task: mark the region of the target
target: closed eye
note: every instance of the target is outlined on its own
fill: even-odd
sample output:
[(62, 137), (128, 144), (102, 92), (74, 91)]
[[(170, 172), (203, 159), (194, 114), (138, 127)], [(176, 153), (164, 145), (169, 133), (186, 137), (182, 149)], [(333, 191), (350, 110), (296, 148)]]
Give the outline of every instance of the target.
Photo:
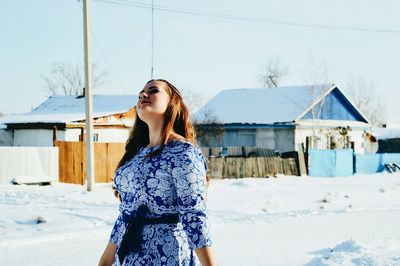
[(148, 94), (155, 94), (159, 92), (159, 89), (156, 87), (152, 87), (148, 90)]
[[(147, 92), (147, 94), (155, 94), (159, 92), (159, 89), (156, 87), (150, 87)], [(139, 94), (138, 99), (140, 100), (142, 95), (145, 91), (143, 89)]]

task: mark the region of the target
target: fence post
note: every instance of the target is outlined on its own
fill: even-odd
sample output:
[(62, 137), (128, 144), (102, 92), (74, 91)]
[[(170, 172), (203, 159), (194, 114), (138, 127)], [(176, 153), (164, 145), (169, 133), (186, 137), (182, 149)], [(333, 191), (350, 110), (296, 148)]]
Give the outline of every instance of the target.
[(57, 128), (55, 125), (53, 128), (53, 146), (56, 146), (57, 138)]
[(299, 168), (299, 172), (300, 176), (305, 176), (307, 175), (306, 162), (305, 164), (304, 150), (303, 143), (299, 143), (301, 144), (298, 144), (298, 154)]

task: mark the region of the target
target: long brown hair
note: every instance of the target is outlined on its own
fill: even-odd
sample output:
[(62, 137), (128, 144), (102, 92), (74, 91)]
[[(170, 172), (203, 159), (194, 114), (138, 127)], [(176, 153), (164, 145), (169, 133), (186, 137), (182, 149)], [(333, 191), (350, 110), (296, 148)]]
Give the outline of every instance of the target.
[[(152, 79), (145, 84), (155, 81), (163, 82), (167, 85), (166, 88), (167, 92), (170, 96), (170, 100), (164, 117), (164, 128), (162, 138), (162, 145), (147, 156), (152, 157), (159, 155), (163, 150), (172, 132), (177, 133), (188, 141), (196, 144), (195, 137), (195, 131), (189, 119), (189, 111), (183, 101), (182, 95), (176, 87), (169, 82), (163, 79)], [(149, 144), (149, 130), (147, 124), (139, 118), (138, 114), (136, 112), (136, 117), (134, 125), (126, 144), (125, 148), (125, 152), (118, 165), (117, 168), (121, 167), (124, 163), (132, 158), (136, 155), (140, 148)]]

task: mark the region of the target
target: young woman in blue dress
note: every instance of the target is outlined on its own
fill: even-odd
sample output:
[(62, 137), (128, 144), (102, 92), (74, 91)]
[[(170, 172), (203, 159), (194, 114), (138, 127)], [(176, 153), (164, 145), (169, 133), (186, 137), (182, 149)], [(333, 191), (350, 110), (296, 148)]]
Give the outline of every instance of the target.
[(183, 101), (181, 93), (170, 83), (165, 80), (158, 79), (149, 81), (139, 94), (139, 99), (136, 106), (137, 113), (134, 126), (126, 145), (125, 153), (120, 162), (114, 178), (114, 185), (121, 202), (119, 209), (120, 213), (113, 228), (109, 242), (100, 260), (99, 265), (182, 265), (195, 265), (212, 266), (216, 264), (212, 248), (205, 202), (206, 196), (206, 165), (205, 160), (200, 151), (195, 145), (195, 135), (194, 130), (189, 120), (189, 112)]

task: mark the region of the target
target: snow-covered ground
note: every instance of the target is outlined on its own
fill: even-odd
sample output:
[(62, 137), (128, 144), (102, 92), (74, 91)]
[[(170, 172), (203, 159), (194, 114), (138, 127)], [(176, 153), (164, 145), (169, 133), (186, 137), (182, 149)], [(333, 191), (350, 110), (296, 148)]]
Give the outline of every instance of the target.
[[(265, 179), (254, 178), (213, 180), (209, 192), (208, 205), (215, 252), (219, 265), (305, 265), (309, 266), (322, 265), (400, 265), (400, 174), (376, 174), (336, 178), (296, 177), (291, 176)], [(113, 224), (118, 214), (118, 203), (111, 191), (109, 183), (96, 185), (94, 192), (87, 192), (85, 188), (77, 185), (55, 184), (51, 186), (26, 186), (0, 185), (0, 265), (96, 265), (99, 258), (107, 242)], [(42, 217), (46, 222), (37, 224), (38, 217)]]

